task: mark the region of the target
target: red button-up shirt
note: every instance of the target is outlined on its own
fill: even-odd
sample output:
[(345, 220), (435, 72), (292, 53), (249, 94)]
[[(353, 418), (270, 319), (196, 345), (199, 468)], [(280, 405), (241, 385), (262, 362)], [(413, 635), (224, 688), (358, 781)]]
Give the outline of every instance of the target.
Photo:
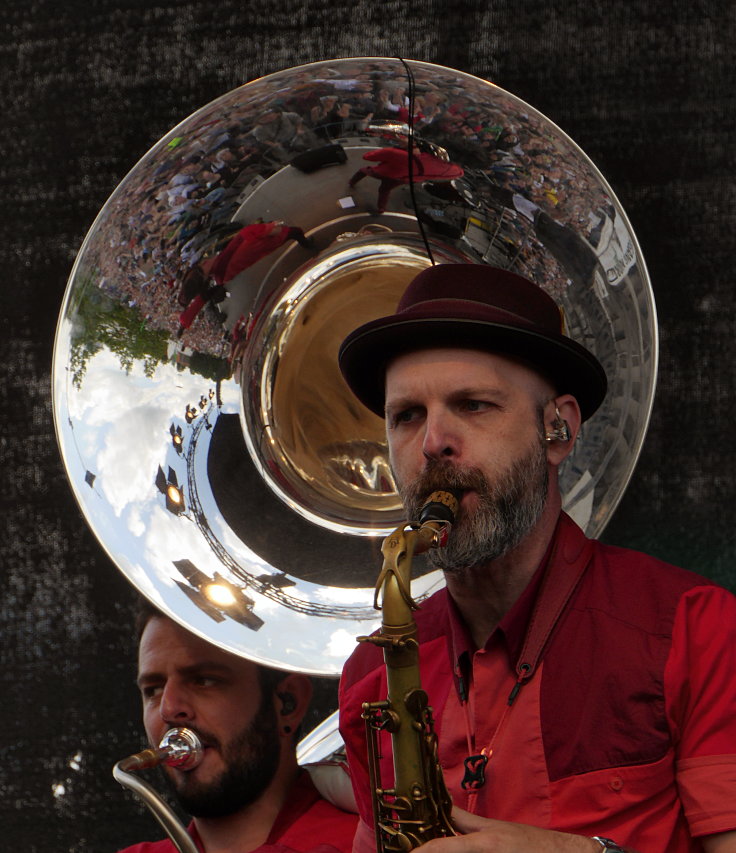
[[(356, 816), (335, 807), (322, 798), (314, 786), (308, 773), (303, 770), (292, 788), (285, 804), (274, 823), (266, 843), (256, 849), (252, 853), (350, 853), (357, 820)], [(176, 847), (169, 839), (153, 842), (142, 842), (126, 848), (118, 853), (176, 853)], [(201, 853), (206, 853), (193, 821), (187, 829)]]
[[(433, 706), (445, 779), (456, 804), (480, 815), (590, 836), (603, 834), (644, 853), (693, 853), (702, 849), (697, 837), (736, 829), (736, 598), (710, 581), (642, 554), (587, 541), (578, 527), (563, 513), (547, 561), (481, 649), (476, 649), (446, 589), (425, 601), (417, 616), (422, 684)], [(373, 823), (360, 703), (386, 698), (386, 680), (381, 651), (363, 643), (346, 664), (341, 684), (341, 726), (362, 821)], [(508, 710), (507, 700), (517, 678), (516, 667), (543, 574), (584, 549), (589, 555), (585, 572), (555, 628), (538, 667)], [(465, 757), (491, 749), (484, 785), (474, 792), (461, 789)], [(383, 734), (382, 785), (388, 787), (392, 780), (390, 739)], [(372, 835), (364, 827), (358, 838), (367, 841), (360, 849), (371, 847)]]

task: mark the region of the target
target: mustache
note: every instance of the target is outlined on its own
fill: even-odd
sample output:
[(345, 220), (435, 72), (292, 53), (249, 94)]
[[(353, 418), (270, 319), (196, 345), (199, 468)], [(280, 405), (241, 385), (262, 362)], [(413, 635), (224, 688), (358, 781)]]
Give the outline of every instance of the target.
[(425, 468), (414, 481), (404, 486), (399, 485), (398, 490), (407, 511), (412, 519), (419, 516), (419, 512), (426, 501), (433, 492), (443, 489), (455, 489), (463, 491), (471, 490), (484, 493), (488, 490), (488, 480), (480, 469), (473, 467), (460, 467), (455, 464), (436, 460), (430, 460)]

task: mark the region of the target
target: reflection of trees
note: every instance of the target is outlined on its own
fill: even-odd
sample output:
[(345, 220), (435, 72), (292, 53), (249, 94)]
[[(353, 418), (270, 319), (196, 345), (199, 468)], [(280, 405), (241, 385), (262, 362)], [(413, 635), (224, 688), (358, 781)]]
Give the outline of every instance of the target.
[[(152, 378), (158, 365), (169, 360), (170, 333), (166, 330), (152, 328), (137, 306), (121, 302), (88, 281), (77, 285), (80, 296), (74, 300), (70, 308), (73, 328), (69, 369), (74, 387), (81, 388), (90, 359), (104, 348), (115, 354), (124, 372), (128, 375), (136, 363), (141, 364), (145, 377)], [(194, 352), (185, 360), (189, 372), (215, 382), (226, 378), (231, 374), (228, 360), (203, 353)]]
[(231, 373), (230, 365), (226, 359), (220, 358), (204, 353), (195, 352), (190, 356), (188, 365), (190, 372), (202, 376), (207, 379), (215, 382), (227, 379)]
[(128, 374), (136, 362), (141, 362), (146, 377), (152, 377), (157, 365), (167, 360), (168, 332), (149, 328), (138, 308), (120, 302), (103, 293), (99, 288), (82, 284), (80, 288), (82, 296), (74, 308), (70, 369), (74, 386), (80, 388), (84, 378), (89, 360), (105, 347), (116, 355), (123, 370)]

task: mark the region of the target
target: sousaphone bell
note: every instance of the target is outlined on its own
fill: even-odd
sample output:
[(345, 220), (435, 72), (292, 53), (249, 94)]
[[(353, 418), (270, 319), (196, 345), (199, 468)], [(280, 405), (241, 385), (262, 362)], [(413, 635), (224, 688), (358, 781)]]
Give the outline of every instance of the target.
[[(149, 151), (120, 184), (93, 223), (72, 271), (57, 330), (53, 374), (55, 422), (66, 469), (82, 511), (106, 551), (133, 585), (169, 616), (219, 647), (270, 666), (319, 674), (338, 674), (356, 639), (378, 625), (372, 603), (381, 541), (403, 518), (388, 462), (383, 423), (352, 398), (337, 369), (337, 346), (349, 331), (370, 319), (392, 312), (407, 281), (430, 263), (482, 263), (511, 269), (541, 284), (559, 302), (569, 335), (591, 350), (607, 370), (610, 394), (586, 425), (560, 476), (565, 508), (591, 537), (601, 533), (628, 483), (645, 435), (654, 393), (657, 357), (656, 317), (651, 287), (636, 237), (613, 191), (583, 152), (552, 122), (512, 94), (477, 77), (427, 63), (380, 58), (323, 61), (275, 73), (226, 94), (183, 121)], [(419, 600), (441, 586), (442, 576), (419, 563), (412, 589)]]

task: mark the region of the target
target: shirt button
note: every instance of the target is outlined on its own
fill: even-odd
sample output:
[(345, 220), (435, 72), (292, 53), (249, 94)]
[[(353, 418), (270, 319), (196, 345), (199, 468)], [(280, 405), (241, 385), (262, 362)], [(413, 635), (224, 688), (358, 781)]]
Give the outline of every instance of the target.
[(619, 776), (614, 776), (610, 778), (609, 784), (610, 788), (614, 791), (620, 791), (623, 787), (623, 779)]

